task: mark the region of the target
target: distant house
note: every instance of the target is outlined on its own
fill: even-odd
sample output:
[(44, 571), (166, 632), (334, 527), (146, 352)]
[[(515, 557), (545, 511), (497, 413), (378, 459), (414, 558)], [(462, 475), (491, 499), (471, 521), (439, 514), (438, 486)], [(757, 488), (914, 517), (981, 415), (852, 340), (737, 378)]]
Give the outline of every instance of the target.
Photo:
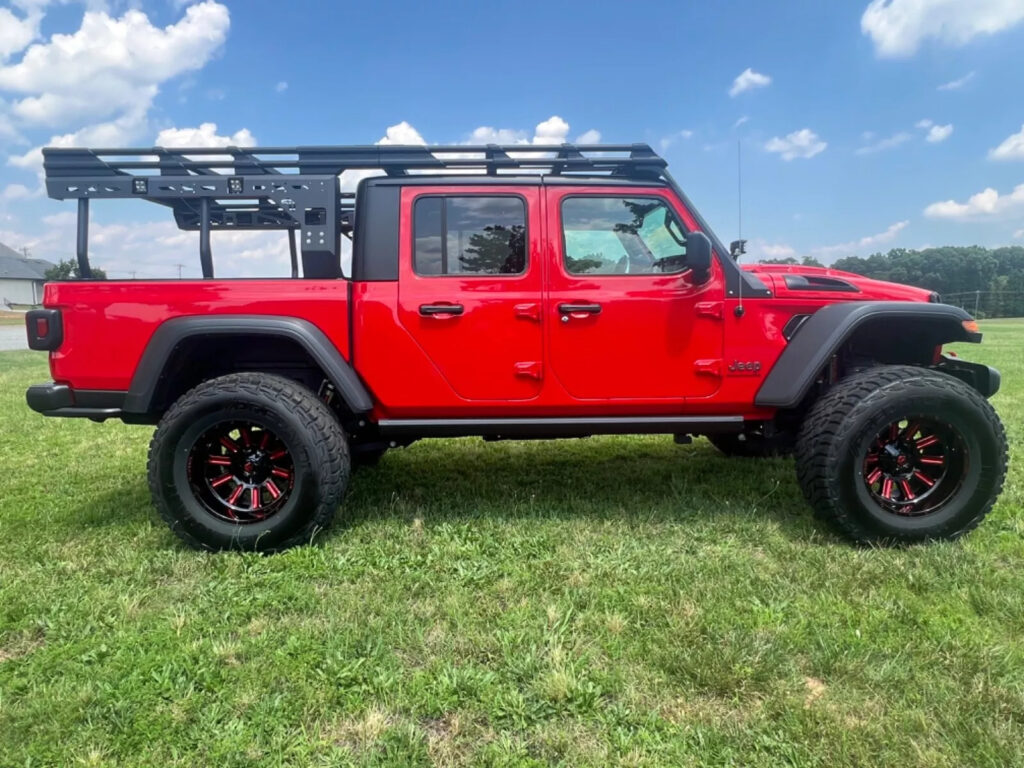
[(0, 243), (0, 306), (21, 305), (35, 305), (41, 303), (45, 272), (56, 265), (46, 260), (26, 258), (7, 246)]

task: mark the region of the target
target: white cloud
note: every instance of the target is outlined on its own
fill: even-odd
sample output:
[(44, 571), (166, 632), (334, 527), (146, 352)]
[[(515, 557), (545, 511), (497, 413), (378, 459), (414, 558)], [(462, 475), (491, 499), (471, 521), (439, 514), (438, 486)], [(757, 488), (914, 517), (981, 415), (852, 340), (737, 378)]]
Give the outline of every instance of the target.
[(798, 158), (810, 158), (824, 151), (827, 146), (826, 142), (822, 140), (810, 129), (805, 128), (789, 134), (785, 138), (773, 137), (763, 146), (768, 152), (779, 153), (784, 161), (788, 161)]
[[(491, 126), (478, 126), (469, 135), (466, 144), (528, 144), (541, 145), (566, 143), (571, 126), (559, 116), (555, 115), (536, 125), (532, 139), (526, 130), (509, 128), (498, 128)], [(601, 133), (594, 129), (589, 129), (576, 138), (576, 143), (598, 143), (601, 139)]]
[(931, 143), (939, 143), (949, 138), (953, 131), (953, 124), (947, 124), (945, 125), (933, 125), (928, 132), (925, 140)]
[(991, 218), (1009, 214), (1014, 214), (1024, 209), (1024, 183), (1014, 188), (1010, 194), (1002, 195), (991, 187), (973, 195), (964, 203), (959, 203), (953, 200), (940, 201), (929, 205), (924, 209), (924, 214), (931, 218), (966, 221)]
[[(146, 116), (149, 104), (141, 104), (112, 121), (87, 126), (75, 132), (52, 136), (46, 146), (63, 147), (102, 146), (113, 146), (129, 144), (144, 134), (147, 125)], [(42, 147), (35, 147), (20, 155), (16, 155), (8, 157), (8, 165), (28, 169), (34, 169), (41, 174), (42, 170)]]
[(6, 186), (0, 194), (0, 198), (7, 200), (12, 200), (32, 197), (36, 194), (25, 185), (14, 183)]
[(15, 125), (9, 114), (6, 102), (0, 98), (0, 142), (19, 143), (23, 141), (21, 135)]
[(1022, 125), (1020, 132), (1013, 134), (1008, 137), (998, 146), (989, 151), (988, 155), (990, 159), (999, 160), (1024, 160), (1024, 125)]
[(883, 232), (866, 236), (856, 240), (834, 245), (824, 246), (812, 249), (812, 253), (824, 261), (830, 261), (845, 256), (863, 253), (894, 240), (900, 232), (909, 225), (908, 219), (891, 225)]
[(890, 241), (910, 223), (907, 219), (890, 225), (884, 232), (874, 235), (867, 236), (862, 238), (858, 241), (858, 245), (862, 247), (870, 247)]
[(155, 146), (166, 147), (224, 147), (231, 146), (246, 147), (255, 146), (257, 142), (255, 138), (248, 129), (243, 128), (230, 135), (217, 135), (217, 124), (210, 122), (206, 122), (195, 128), (169, 128), (160, 131), (155, 140)]
[(745, 91), (761, 87), (766, 87), (772, 82), (771, 77), (755, 71), (749, 67), (736, 77), (728, 92), (730, 97), (734, 97)]
[(862, 32), (872, 38), (878, 57), (905, 57), (914, 54), (924, 40), (931, 38), (949, 45), (963, 45), (978, 35), (993, 34), (1015, 25), (1024, 19), (1024, 4), (1019, 0), (872, 0), (864, 11), (861, 21)]
[(560, 144), (565, 143), (570, 129), (569, 124), (556, 114), (536, 126), (532, 143), (536, 145), (555, 144)]
[(30, 11), (24, 18), (20, 18), (7, 8), (0, 8), (0, 61), (5, 60), (14, 54), (22, 50), (39, 35), (39, 26), (42, 14), (37, 11)]
[(974, 78), (976, 72), (972, 71), (961, 77), (942, 84), (937, 87), (937, 90), (944, 91), (959, 90)]
[(671, 134), (659, 140), (659, 144), (661, 151), (665, 151), (679, 140), (689, 140), (694, 134), (693, 130), (684, 129)]
[(188, 7), (182, 20), (161, 29), (153, 26), (144, 12), (129, 9), (121, 18), (113, 18), (103, 12), (86, 11), (80, 29), (72, 34), (54, 34), (49, 42), (32, 45), (19, 62), (0, 67), (0, 89), (24, 95), (12, 107), (13, 114), (26, 123), (51, 126), (104, 118), (135, 109), (141, 104), (149, 105), (163, 82), (179, 74), (201, 68), (224, 42), (230, 22), (227, 7), (211, 0)]
[(797, 256), (797, 251), (792, 247), (786, 244), (776, 243), (769, 243), (761, 239), (756, 239), (747, 243), (747, 252), (746, 256), (748, 261), (761, 261), (767, 259), (779, 259)]
[(406, 121), (403, 121), (387, 128), (384, 136), (375, 143), (381, 145), (424, 145), (427, 143), (416, 129)]
[(283, 80), (278, 82), (275, 86), (275, 90), (277, 93), (281, 93), (287, 90), (289, 86), (288, 82)]
[(469, 144), (523, 144), (528, 143), (526, 131), (504, 128), (499, 129), (491, 126), (480, 126), (472, 131), (467, 142)]
[(1024, 228), (1022, 228), (1014, 232), (1013, 237), (1016, 239), (1024, 239)]
[(859, 148), (855, 150), (855, 154), (860, 155), (867, 155), (883, 151), (894, 148), (906, 142), (911, 138), (910, 134), (903, 132), (899, 132), (876, 142)]
[(735, 121), (733, 128), (738, 128), (750, 120), (749, 116), (744, 115)]
[(922, 129), (927, 129), (935, 125), (931, 119), (922, 119), (915, 124), (915, 127)]
[[(426, 145), (426, 141), (416, 129), (406, 121), (401, 122), (387, 127), (384, 135), (375, 144), (380, 145)], [(384, 171), (376, 170), (350, 170), (342, 173), (339, 180), (340, 189), (347, 192), (355, 191), (360, 181), (367, 178), (384, 175)], [(345, 243), (349, 243), (346, 238), (342, 238), (343, 244), (343, 268), (347, 269), (349, 252)]]

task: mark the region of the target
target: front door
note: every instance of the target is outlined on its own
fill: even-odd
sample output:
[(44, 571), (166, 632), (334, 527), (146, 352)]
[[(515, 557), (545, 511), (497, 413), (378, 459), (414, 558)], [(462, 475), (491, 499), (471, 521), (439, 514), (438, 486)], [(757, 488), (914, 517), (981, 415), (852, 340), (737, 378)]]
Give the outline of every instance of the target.
[(399, 278), (399, 320), (459, 398), (472, 401), (528, 400), (539, 395), (542, 379), (542, 272), (537, 245), (540, 241), (539, 187), (478, 187), (454, 186), (446, 187), (405, 187), (402, 192), (402, 232), (413, 232), (409, 241), (401, 244)]
[(676, 401), (710, 396), (718, 389), (723, 340), (722, 303), (725, 291), (720, 269), (715, 264), (710, 281), (697, 285), (685, 261), (686, 233), (696, 225), (665, 189), (550, 187), (546, 187), (546, 214), (554, 256), (549, 272), (545, 309), (550, 338), (549, 355), (554, 375), (572, 397), (582, 400), (643, 400)]

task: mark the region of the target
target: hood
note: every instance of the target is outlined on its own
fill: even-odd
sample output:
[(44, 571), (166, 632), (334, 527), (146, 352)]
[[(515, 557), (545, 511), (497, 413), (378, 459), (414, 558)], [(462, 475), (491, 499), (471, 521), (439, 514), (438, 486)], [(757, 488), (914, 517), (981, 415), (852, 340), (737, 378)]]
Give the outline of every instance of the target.
[(756, 275), (771, 287), (773, 295), (778, 298), (831, 298), (835, 300), (867, 300), (914, 301), (929, 302), (938, 300), (938, 295), (931, 291), (906, 285), (867, 278), (853, 273), (827, 268), (792, 265), (754, 264), (743, 265), (743, 269)]

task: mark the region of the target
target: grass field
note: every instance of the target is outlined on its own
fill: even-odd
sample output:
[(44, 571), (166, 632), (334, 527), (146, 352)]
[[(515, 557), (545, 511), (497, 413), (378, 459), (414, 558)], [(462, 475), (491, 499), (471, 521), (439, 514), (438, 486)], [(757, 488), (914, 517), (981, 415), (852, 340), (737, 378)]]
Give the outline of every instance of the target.
[(24, 325), (25, 321), (25, 317), (24, 313), (12, 312), (0, 310), (0, 326), (7, 326)]
[(475, 440), (425, 442), (387, 456), (378, 468), (357, 474), (340, 521), (315, 544), (277, 556), (211, 555), (185, 550), (152, 513), (144, 480), (148, 428), (40, 418), (24, 406), (24, 387), (47, 376), (43, 356), (29, 352), (0, 353), (0, 766), (491, 765), (1007, 766), (1024, 764), (1024, 478), (1020, 465), (1024, 431), (1024, 320), (985, 323), (986, 343), (960, 353), (1002, 368), (1004, 389), (993, 401), (1007, 424), (1013, 457), (1006, 490), (989, 519), (964, 542), (898, 550), (855, 549), (815, 526), (794, 481), (791, 461), (724, 460), (704, 439), (682, 448), (666, 437), (488, 444)]

